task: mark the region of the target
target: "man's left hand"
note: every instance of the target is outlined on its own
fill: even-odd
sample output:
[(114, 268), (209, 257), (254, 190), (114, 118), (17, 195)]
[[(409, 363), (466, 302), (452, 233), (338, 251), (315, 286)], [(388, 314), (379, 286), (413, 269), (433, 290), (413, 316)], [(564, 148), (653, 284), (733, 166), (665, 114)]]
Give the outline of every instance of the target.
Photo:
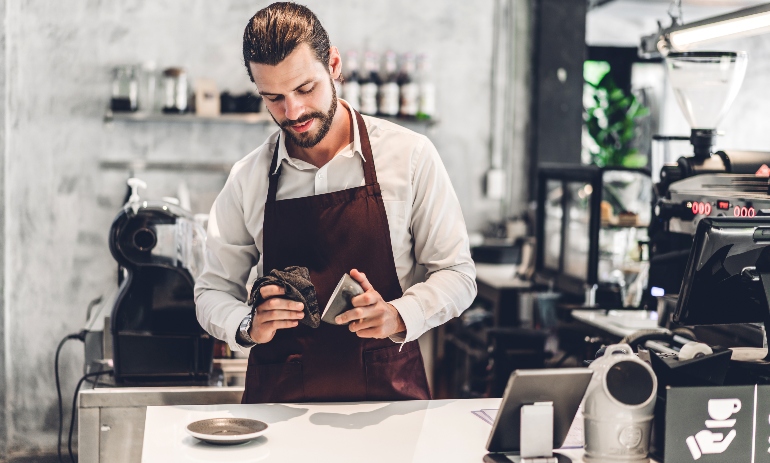
[(372, 287), (364, 273), (354, 269), (350, 273), (351, 277), (361, 285), (365, 292), (353, 298), (352, 303), (355, 308), (336, 316), (335, 321), (339, 324), (344, 324), (350, 322), (349, 327), (350, 331), (355, 333), (362, 338), (376, 338), (381, 339), (406, 330), (404, 322), (396, 308), (383, 300), (382, 296)]

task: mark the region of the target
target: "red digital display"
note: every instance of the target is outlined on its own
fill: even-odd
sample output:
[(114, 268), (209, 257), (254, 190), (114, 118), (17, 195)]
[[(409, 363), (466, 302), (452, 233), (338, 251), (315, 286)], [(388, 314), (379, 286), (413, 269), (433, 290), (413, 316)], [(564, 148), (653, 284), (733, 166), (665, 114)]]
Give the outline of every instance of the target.
[(691, 209), (692, 213), (696, 215), (705, 215), (707, 216), (711, 214), (712, 208), (711, 204), (707, 202), (692, 202)]
[(717, 205), (717, 209), (724, 210), (729, 210), (730, 205), (729, 201), (719, 200), (718, 200), (716, 204)]
[(739, 206), (735, 206), (733, 210), (734, 217), (755, 217), (756, 213), (754, 207)]

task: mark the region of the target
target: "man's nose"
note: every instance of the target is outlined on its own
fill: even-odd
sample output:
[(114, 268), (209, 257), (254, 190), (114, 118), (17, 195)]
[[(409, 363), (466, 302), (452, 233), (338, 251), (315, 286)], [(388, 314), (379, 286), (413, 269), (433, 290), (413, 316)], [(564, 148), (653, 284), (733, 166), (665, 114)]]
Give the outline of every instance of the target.
[(284, 101), (285, 101), (285, 115), (288, 120), (297, 120), (303, 115), (304, 111), (304, 107), (302, 103), (296, 98), (292, 96), (287, 96)]

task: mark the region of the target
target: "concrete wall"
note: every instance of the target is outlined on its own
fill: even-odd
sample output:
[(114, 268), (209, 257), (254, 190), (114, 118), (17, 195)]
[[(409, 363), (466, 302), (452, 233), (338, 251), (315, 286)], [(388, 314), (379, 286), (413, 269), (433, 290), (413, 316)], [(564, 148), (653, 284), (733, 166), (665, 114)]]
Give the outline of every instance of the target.
[(767, 129), (770, 118), (768, 111), (770, 107), (770, 91), (768, 87), (768, 77), (770, 73), (770, 33), (759, 36), (726, 42), (719, 47), (724, 50), (747, 51), (749, 59), (745, 78), (736, 100), (719, 128), (726, 134), (718, 140), (718, 148), (770, 151), (770, 133)]
[[(5, 85), (6, 79), (6, 10), (7, 1), (0, 0), (0, 59), (0, 90), (0, 112), (0, 236), (5, 236), (5, 214), (6, 208), (4, 198), (5, 175), (6, 129), (7, 114)], [(7, 445), (8, 416), (6, 412), (7, 408), (6, 363), (8, 348), (6, 344), (6, 317), (4, 292), (5, 286), (5, 272), (4, 265), (5, 247), (3, 242), (0, 246), (0, 459)]]
[[(4, 315), (0, 328), (5, 363), (0, 359), (0, 398), (7, 397), (6, 419), (0, 422), (0, 445), (6, 437), (8, 454), (54, 451), (57, 420), (56, 396), (52, 369), (55, 344), (65, 335), (83, 328), (87, 303), (96, 296), (106, 295), (115, 288), (115, 264), (107, 249), (107, 230), (124, 197), (127, 171), (100, 169), (100, 159), (191, 160), (233, 162), (252, 150), (273, 130), (272, 126), (158, 123), (150, 124), (102, 123), (109, 90), (111, 66), (154, 59), (160, 66), (183, 65), (193, 76), (214, 78), (221, 88), (239, 91), (251, 88), (241, 63), (241, 35), (248, 18), (267, 1), (209, 0), (125, 0), (121, 1), (75, 0), (60, 2), (0, 0), (0, 19), (5, 18), (0, 45), (0, 98), (6, 122), (0, 128), (0, 192), (5, 192), (0, 224), (4, 239), (4, 296), (0, 302)], [(489, 81), (491, 73), (493, 2), (415, 0), (308, 0), (341, 50), (364, 49), (426, 52), (432, 55), (438, 89), (440, 123), (429, 132), (445, 162), (471, 229), (477, 229), (500, 212), (500, 203), (482, 199), (481, 179), (489, 164)], [(180, 181), (188, 182), (196, 212), (206, 212), (226, 177), (221, 173), (139, 173), (151, 186), (147, 196), (174, 195)], [(82, 346), (72, 342), (61, 355), (65, 402), (69, 402), (75, 382), (82, 372)]]

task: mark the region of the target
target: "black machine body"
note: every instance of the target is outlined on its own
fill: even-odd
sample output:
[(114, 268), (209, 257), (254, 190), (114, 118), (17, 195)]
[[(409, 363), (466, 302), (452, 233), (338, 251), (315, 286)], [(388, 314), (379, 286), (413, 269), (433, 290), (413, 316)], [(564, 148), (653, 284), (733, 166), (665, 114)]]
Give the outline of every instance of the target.
[(170, 384), (207, 385), (212, 365), (214, 340), (202, 329), (197, 320), (193, 295), (195, 278), (202, 268), (205, 232), (188, 211), (166, 201), (142, 201), (127, 204), (114, 219), (110, 232), (109, 244), (111, 252), (119, 265), (119, 291), (111, 313), (111, 331), (113, 343), (113, 358), (116, 382), (133, 385), (162, 385)]
[[(660, 171), (660, 182), (655, 185), (652, 218), (649, 229), (650, 247), (650, 288), (660, 288), (667, 294), (677, 294), (682, 283), (685, 267), (697, 225), (702, 218), (732, 217), (751, 218), (761, 215), (770, 207), (770, 184), (768, 180), (770, 160), (770, 152), (726, 150), (707, 156), (692, 156), (679, 158), (677, 163), (665, 165)], [(655, 301), (647, 294), (649, 306), (654, 307)]]
[(676, 163), (668, 164), (663, 166), (660, 173), (660, 182), (657, 186), (658, 191), (661, 196), (665, 196), (669, 186), (674, 182), (700, 174), (748, 174), (755, 175), (762, 167), (770, 162), (770, 152), (756, 151), (726, 150), (728, 151), (718, 151), (712, 155), (706, 156), (694, 156), (680, 157)]

